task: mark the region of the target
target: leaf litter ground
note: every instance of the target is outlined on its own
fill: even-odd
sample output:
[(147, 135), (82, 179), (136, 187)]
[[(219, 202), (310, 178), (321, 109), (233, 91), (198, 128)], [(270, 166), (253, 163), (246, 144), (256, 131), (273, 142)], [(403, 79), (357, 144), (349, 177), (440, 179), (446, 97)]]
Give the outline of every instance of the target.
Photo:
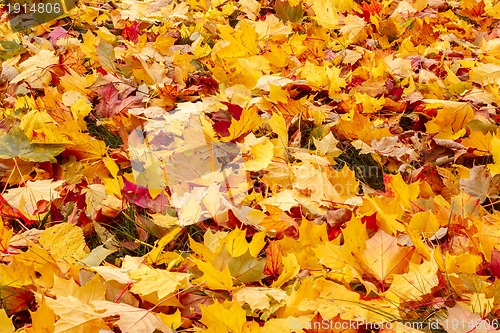
[(84, 0), (56, 20), (20, 29), (10, 6), (1, 5), (0, 76), (0, 245), (2, 252), (0, 267), (0, 326), (4, 332), (418, 332), (493, 332), (499, 327), (500, 303), (500, 171), (499, 88), (500, 82), (500, 4), (495, 0), (442, 1), (438, 0), (393, 1), (285, 0), (269, 1), (175, 0), (92, 2)]

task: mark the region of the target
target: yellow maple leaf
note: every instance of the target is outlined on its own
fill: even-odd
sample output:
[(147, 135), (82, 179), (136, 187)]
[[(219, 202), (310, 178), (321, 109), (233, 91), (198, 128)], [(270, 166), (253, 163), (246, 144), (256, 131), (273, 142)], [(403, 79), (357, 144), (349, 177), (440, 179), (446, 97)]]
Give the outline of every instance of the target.
[(402, 247), (398, 245), (398, 238), (390, 235), (381, 230), (380, 230), (366, 242), (366, 249), (361, 253), (355, 256), (365, 271), (379, 282), (382, 283), (392, 275), (402, 273), (408, 265), (410, 255), (413, 251), (413, 249), (408, 247)]
[(314, 1), (313, 4), (314, 14), (313, 19), (319, 24), (324, 27), (328, 29), (333, 29), (337, 28), (338, 23), (339, 19), (338, 11), (335, 5), (339, 1), (333, 0), (324, 0), (320, 1)]
[(258, 39), (254, 27), (246, 20), (242, 20), (235, 30), (228, 25), (218, 25), (217, 28), (219, 30), (220, 36), (230, 44), (215, 51), (214, 47), (214, 53), (217, 57), (224, 58), (233, 58), (257, 55), (259, 53), (257, 43)]
[(335, 126), (335, 127), (341, 135), (345, 136), (352, 139), (358, 139), (370, 145), (371, 145), (372, 140), (381, 138), (383, 137), (392, 136), (387, 127), (379, 128), (370, 122), (369, 118), (364, 116), (359, 112), (353, 109), (352, 108), (350, 114), (343, 115), (340, 120)]
[(291, 253), (285, 256), (282, 256), (283, 270), (277, 280), (273, 282), (272, 287), (275, 288), (279, 288), (283, 286), (287, 282), (293, 278), (296, 277), (300, 270), (300, 267), (296, 258), (295, 254)]
[(144, 262), (144, 258), (138, 257), (125, 256), (123, 260), (120, 268), (113, 266), (109, 265), (105, 266), (96, 266), (91, 268), (98, 273), (105, 281), (115, 281), (119, 283), (124, 285), (131, 284), (135, 281), (128, 276), (128, 271), (136, 269)]
[(491, 146), (491, 142), (493, 138), (492, 134), (490, 132), (484, 133), (480, 131), (474, 130), (465, 138), (460, 143), (467, 147), (475, 148), (474, 154), (480, 156), (489, 155), (492, 151)]
[(402, 216), (403, 212), (404, 212), (398, 199), (391, 198), (384, 196), (379, 196), (375, 197), (366, 197), (363, 199), (370, 204), (364, 205), (361, 209), (366, 216), (376, 213), (376, 217), (381, 229), (390, 234), (394, 235), (398, 232), (404, 231), (404, 227), (400, 221), (397, 220)]
[(479, 65), (471, 69), (469, 75), (470, 80), (483, 86), (492, 85), (490, 84), (495, 84), (500, 85), (500, 66), (496, 64), (479, 64)]
[(97, 311), (93, 306), (84, 303), (79, 299), (73, 296), (70, 295), (66, 296), (60, 296), (55, 299), (49, 298), (45, 298), (45, 301), (48, 306), (58, 318), (54, 326), (55, 328), (55, 332), (97, 332), (102, 329), (109, 329), (110, 328), (104, 321), (102, 314)]
[(174, 314), (169, 314), (169, 315), (162, 313), (156, 313), (157, 316), (164, 322), (166, 326), (175, 330), (175, 329), (179, 328), (182, 324), (182, 319), (180, 311), (179, 312), (178, 308)]
[(6, 333), (12, 333), (16, 331), (16, 329), (13, 323), (12, 324), (12, 319), (7, 316), (5, 309), (0, 309), (0, 326), (4, 331)]
[(213, 263), (208, 263), (196, 258), (192, 258), (193, 262), (197, 265), (198, 269), (203, 272), (203, 276), (193, 281), (193, 283), (205, 283), (207, 287), (212, 289), (219, 290), (233, 290), (233, 283), (231, 273), (228, 267), (224, 267), (221, 271), (213, 267)]
[(427, 239), (432, 237), (439, 229), (440, 225), (436, 216), (431, 212), (419, 212), (414, 214), (411, 219), (409, 224), (409, 228), (417, 232), (422, 235)]
[[(343, 285), (327, 280), (323, 276), (311, 282), (306, 298), (301, 299), (297, 307), (298, 311), (319, 312), (323, 318), (333, 318), (340, 314), (341, 319), (350, 320), (363, 319), (359, 306), (357, 303), (360, 299), (360, 295), (357, 293), (349, 290)], [(291, 299), (295, 294), (293, 291), (290, 297)]]
[(444, 265), (444, 271), (449, 274), (459, 273), (474, 274), (477, 272), (478, 267), (483, 261), (481, 256), (469, 253), (464, 253), (457, 255), (453, 255), (447, 252), (444, 257), (442, 261), (442, 265)]
[(237, 301), (226, 301), (223, 303), (216, 301), (211, 305), (201, 307), (202, 317), (200, 321), (208, 327), (209, 332), (232, 333), (243, 333), (243, 327), (246, 322), (246, 313)]
[(412, 202), (416, 200), (419, 194), (419, 183), (415, 182), (410, 184), (406, 184), (402, 177), (400, 172), (392, 177), (389, 186), (394, 193), (395, 198), (400, 200), (402, 206), (409, 210), (412, 206)]
[(156, 264), (165, 246), (169, 243), (176, 238), (176, 237), (182, 230), (178, 227), (174, 227), (166, 234), (160, 239), (156, 241), (154, 246), (152, 250), (146, 255), (147, 261), (151, 264)]
[(32, 320), (32, 328), (27, 328), (26, 333), (37, 333), (41, 332), (46, 333), (53, 333), (55, 330), (55, 326), (54, 326), (56, 319), (53, 311), (47, 306), (44, 295), (43, 297), (42, 295), (41, 300), (37, 301), (38, 305), (36, 311), (30, 311), (31, 316)]
[(427, 133), (436, 133), (436, 138), (454, 140), (462, 136), (466, 133), (466, 126), (474, 117), (474, 112), (469, 103), (459, 102), (455, 101), (426, 99), (425, 102), (428, 103), (428, 107), (438, 107), (437, 116), (426, 124)]
[(358, 272), (360, 269), (359, 265), (353, 257), (351, 252), (348, 247), (338, 245), (331, 242), (326, 242), (315, 247), (313, 250), (319, 262), (330, 270), (328, 274), (329, 278), (333, 279), (340, 282), (344, 281), (348, 283), (352, 282), (356, 278), (360, 278), (361, 276)]
[(103, 317), (110, 317), (119, 315), (119, 319), (113, 324), (119, 327), (122, 332), (137, 332), (152, 333), (158, 330), (158, 331), (166, 333), (172, 333), (173, 331), (167, 327), (163, 321), (155, 313), (148, 309), (143, 309), (123, 303), (117, 303), (104, 300), (100, 300), (98, 301), (93, 301), (92, 304)]
[(155, 296), (160, 300), (171, 295), (180, 288), (185, 288), (190, 286), (189, 277), (190, 279), (191, 274), (176, 272), (170, 272), (165, 270), (152, 268), (142, 264), (139, 268), (128, 271), (128, 276), (136, 282), (131, 287), (131, 292), (144, 296), (150, 295)]
[(252, 287), (244, 287), (234, 292), (235, 298), (242, 304), (247, 303), (250, 307), (252, 311), (261, 310), (270, 310), (271, 303), (278, 304), (282, 301), (287, 299), (289, 297), (284, 290), (276, 288)]
[(251, 107), (243, 110), (239, 120), (233, 119), (230, 126), (228, 130), (230, 134), (221, 138), (220, 141), (223, 142), (228, 142), (238, 138), (244, 134), (248, 133), (257, 128), (264, 122), (264, 119), (260, 118), (255, 107)]
[(59, 127), (53, 118), (45, 111), (32, 110), (22, 117), (20, 127), (25, 133), (32, 143), (55, 144), (62, 144), (73, 143), (70, 139), (60, 131)]
[(437, 275), (438, 267), (435, 262), (425, 261), (421, 264), (409, 263), (409, 272), (399, 275), (395, 275), (390, 288), (385, 293), (385, 297), (390, 300), (399, 303), (407, 301), (416, 301), (421, 300), (424, 295), (431, 293), (432, 289), (440, 283)]
[(488, 220), (480, 219), (476, 217), (471, 217), (478, 231), (473, 237), (480, 244), (479, 249), (484, 255), (486, 261), (491, 261), (492, 257), (492, 253), (494, 249), (500, 250), (500, 246), (498, 242), (500, 238), (500, 216), (498, 213), (494, 213)]
[(366, 225), (362, 223), (361, 219), (357, 218), (353, 218), (346, 222), (346, 227), (342, 230), (342, 234), (344, 238), (344, 243), (343, 247), (347, 248), (351, 253), (359, 253), (363, 252), (366, 248), (366, 242), (369, 238), (368, 233), (366, 229)]
[(19, 288), (23, 286), (27, 286), (33, 283), (33, 280), (35, 276), (35, 272), (32, 265), (25, 262), (22, 262), (13, 257), (11, 262), (7, 265), (3, 264), (0, 264), (0, 275), (1, 285), (4, 286)]
[(249, 145), (250, 149), (251, 158), (245, 161), (244, 165), (246, 170), (251, 171), (256, 171), (264, 169), (268, 166), (271, 161), (273, 157), (274, 145), (267, 137), (263, 137), (258, 139), (251, 133), (245, 137), (245, 145)]
[(320, 88), (324, 88), (331, 82), (326, 72), (326, 64), (321, 66), (315, 64), (307, 60), (301, 71), (301, 78), (306, 79), (309, 84), (315, 87)]

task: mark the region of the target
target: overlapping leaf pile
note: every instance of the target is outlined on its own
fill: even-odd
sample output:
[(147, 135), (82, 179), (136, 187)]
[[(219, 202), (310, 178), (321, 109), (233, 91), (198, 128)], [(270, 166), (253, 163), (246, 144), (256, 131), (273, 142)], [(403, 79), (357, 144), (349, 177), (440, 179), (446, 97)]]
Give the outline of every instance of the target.
[[(412, 332), (429, 328), (457, 332), (494, 330), (500, 310), (500, 216), (498, 212), (500, 161), (500, 96), (500, 4), (495, 0), (322, 1), (125, 0), (117, 2), (81, 2), (68, 16), (21, 33), (12, 33), (6, 20), (0, 26), (1, 91), (0, 148), (1, 203), (0, 326), (4, 331), (35, 332), (164, 332), (185, 331), (222, 332), (368, 332), (374, 324), (393, 323), (383, 331)], [(240, 149), (248, 181), (239, 185), (240, 205), (230, 205), (214, 188), (189, 192), (181, 205), (167, 186), (169, 180), (157, 176), (160, 160), (138, 163), (131, 157), (133, 132), (169, 113), (194, 109), (200, 111), (199, 122), (208, 142), (233, 144)], [(158, 136), (157, 147), (172, 144), (173, 138)], [(201, 164), (216, 160), (209, 154)]]

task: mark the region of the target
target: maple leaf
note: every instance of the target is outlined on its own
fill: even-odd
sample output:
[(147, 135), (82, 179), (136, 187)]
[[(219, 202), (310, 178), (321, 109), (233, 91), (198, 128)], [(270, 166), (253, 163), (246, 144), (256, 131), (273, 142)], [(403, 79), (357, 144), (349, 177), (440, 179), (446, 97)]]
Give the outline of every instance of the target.
[(216, 301), (211, 306), (201, 307), (202, 317), (200, 321), (210, 329), (208, 331), (216, 332), (215, 328), (216, 326), (220, 332), (230, 333), (228, 332), (240, 333), (244, 333), (243, 327), (246, 321), (246, 314), (237, 301), (220, 303)]
[(19, 129), (12, 129), (10, 132), (0, 135), (0, 159), (4, 159), (19, 158), (26, 161), (33, 162), (43, 162), (48, 161), (55, 162), (55, 156), (61, 153), (65, 149), (65, 145), (59, 144), (51, 144), (31, 143), (28, 137)]
[[(497, 332), (496, 322), (489, 321), (484, 318), (479, 314), (471, 311), (466, 307), (462, 304), (458, 304), (451, 308), (447, 308), (448, 312), (448, 316), (445, 318), (441, 318), (437, 320), (441, 327), (447, 327), (451, 328), (451, 332), (455, 333), (459, 333), (466, 332), (472, 329), (478, 332), (484, 333)], [(455, 321), (458, 323), (452, 327), (450, 322), (454, 322)], [(483, 313), (487, 313), (486, 311)]]
[(54, 332), (55, 328), (54, 325), (56, 320), (53, 312), (47, 305), (44, 297), (40, 300), (42, 301), (38, 302), (38, 307), (36, 311), (30, 311), (31, 316), (32, 320), (32, 328), (27, 330), (28, 333), (45, 332), (49, 333), (50, 332)]
[(101, 300), (96, 301), (92, 301), (92, 305), (100, 312), (103, 317), (110, 317), (118, 315), (120, 318), (114, 323), (121, 331), (125, 332), (138, 331), (147, 333), (151, 333), (157, 330), (166, 333), (174, 332), (167, 327), (163, 321), (151, 311), (146, 309), (139, 309), (136, 307), (121, 303), (117, 303)]
[(122, 35), (125, 39), (133, 42), (136, 43), (138, 42), (139, 34), (139, 21), (134, 21), (136, 22), (132, 22), (128, 23), (122, 31)]
[(235, 298), (241, 303), (247, 303), (250, 307), (252, 311), (261, 310), (267, 310), (271, 308), (271, 303), (280, 303), (288, 298), (286, 292), (278, 288), (247, 287), (244, 287), (234, 292)]
[(37, 203), (42, 200), (50, 201), (60, 197), (59, 191), (55, 190), (65, 182), (61, 180), (53, 182), (53, 181), (49, 179), (45, 180), (29, 181), (24, 185), (26, 186), (8, 190), (3, 196), (8, 203), (21, 211), (31, 215), (35, 213), (37, 207)]
[(12, 322), (11, 318), (8, 317), (4, 309), (1, 309), (0, 312), (0, 324), (6, 332), (15, 332), (15, 330), (16, 330), (14, 325)]
[(398, 239), (388, 234), (381, 230), (380, 230), (366, 242), (366, 249), (359, 255), (355, 255), (355, 257), (362, 266), (366, 273), (372, 276), (379, 282), (383, 284), (390, 275), (402, 273), (408, 264), (408, 259), (414, 249), (401, 247), (397, 243)]
[(70, 295), (68, 296), (61, 296), (54, 300), (50, 298), (46, 298), (46, 305), (59, 317), (54, 326), (56, 331), (65, 332), (90, 332), (102, 329), (109, 329), (109, 326), (105, 324), (102, 313), (96, 311), (96, 309), (90, 305), (85, 304), (75, 297)]
[(219, 290), (233, 290), (233, 283), (230, 269), (226, 266), (219, 269), (213, 267), (213, 263), (208, 263), (193, 257), (193, 261), (201, 272), (203, 272), (203, 276), (192, 282), (197, 283), (205, 283), (209, 288)]
[[(0, 311), (0, 328), (28, 332), (153, 331), (194, 330), (206, 332), (338, 332), (322, 326), (351, 324), (394, 323), (381, 331), (419, 331), (404, 324), (430, 322), (452, 331), (492, 331), (485, 323), (498, 312), (498, 246), (500, 141), (498, 131), (500, 33), (496, 29), (500, 11), (495, 1), (379, 1), (303, 0), (255, 1), (146, 1), (124, 0), (111, 3), (81, 3), (76, 10), (65, 12), (75, 29), (68, 29), (67, 19), (56, 19), (33, 28), (30, 36), (12, 31), (32, 21), (6, 15), (11, 24), (0, 24), (0, 95), (2, 111), (0, 117), (0, 214), (0, 231), (2, 296), (6, 311)], [(451, 327), (464, 319), (480, 324), (476, 327)], [(61, 2), (69, 8), (76, 6), (72, 0)], [(27, 229), (37, 220), (40, 229)], [(136, 243), (128, 241), (138, 232)]]
[(498, 185), (494, 183), (492, 179), (488, 169), (484, 166), (474, 166), (470, 172), (470, 177), (467, 179), (461, 179), (460, 184), (463, 190), (468, 194), (477, 197), (482, 201), (488, 198), (494, 199), (498, 197), (498, 191), (497, 189)]
[(1, 283), (3, 286), (7, 286), (16, 288), (32, 284), (35, 272), (32, 266), (19, 261), (14, 258), (8, 265), (0, 264), (0, 271)]
[(431, 133), (437, 133), (436, 138), (449, 139), (455, 139), (461, 136), (465, 133), (465, 125), (474, 118), (474, 113), (471, 107), (468, 103), (449, 101), (426, 100), (427, 103), (433, 103), (432, 105), (443, 107), (438, 112), (437, 116), (431, 121), (426, 124), (427, 130)]
[(225, 25), (219, 25), (217, 28), (222, 38), (230, 44), (217, 51), (217, 56), (222, 58), (229, 57), (233, 58), (256, 55), (258, 54), (257, 37), (255, 30), (249, 22), (244, 19), (239, 26), (238, 30), (233, 29), (229, 26)]
[[(10, 205), (0, 193), (0, 210), (1, 216), (8, 218), (18, 218), (28, 225), (31, 225), (34, 221), (30, 220), (20, 212), (20, 210)], [(7, 241), (9, 237), (3, 237), (2, 240)]]
[(264, 120), (258, 116), (256, 108), (250, 108), (242, 111), (241, 116), (239, 120), (232, 120), (231, 124), (228, 130), (229, 135), (221, 138), (221, 142), (228, 142), (238, 138), (242, 135), (248, 133), (262, 124)]
[(222, 271), (223, 271), (226, 266), (234, 279), (233, 283), (234, 285), (236, 281), (242, 283), (247, 283), (259, 281), (265, 277), (263, 271), (265, 264), (265, 260), (254, 258), (248, 251), (241, 255), (234, 257), (228, 253), (224, 246), (218, 256), (214, 258), (214, 262), (213, 263), (214, 267)]
[(351, 281), (355, 278), (360, 277), (358, 271), (361, 271), (358, 264), (354, 259), (351, 252), (347, 248), (330, 243), (326, 243), (319, 245), (313, 250), (320, 263), (331, 270), (329, 276), (333, 279), (340, 281)]
[(399, 275), (395, 275), (390, 287), (386, 292), (386, 297), (397, 302), (402, 302), (410, 300), (413, 301), (417, 301), (421, 299), (423, 295), (431, 293), (432, 289), (439, 284), (438, 276), (437, 275), (438, 267), (436, 263), (426, 261), (419, 265), (412, 263), (409, 264), (409, 272)]
[(162, 299), (172, 294), (180, 288), (185, 288), (189, 286), (189, 280), (190, 274), (185, 273), (173, 272), (158, 269), (154, 269), (144, 265), (136, 269), (133, 269), (128, 272), (129, 277), (135, 281), (131, 289), (131, 292), (144, 296), (152, 294), (156, 295), (158, 299)]
[(339, 20), (338, 13), (336, 6), (335, 6), (338, 1), (334, 0), (324, 0), (322, 1), (315, 2), (314, 7), (313, 5), (315, 15), (313, 18), (322, 26), (329, 29), (333, 29), (337, 27), (338, 21)]
[(14, 84), (24, 80), (24, 81), (29, 83), (33, 88), (43, 89), (47, 85), (50, 83), (51, 79), (50, 66), (54, 65), (58, 63), (58, 58), (51, 50), (42, 49), (35, 55), (31, 57), (19, 64), (19, 66), (23, 71), (10, 82)]
[(490, 84), (497, 83), (497, 85), (500, 81), (500, 66), (493, 64), (480, 64), (472, 69), (471, 68), (470, 75), (470, 81), (486, 86)]
[(134, 108), (142, 106), (142, 100), (137, 96), (128, 96), (134, 91), (131, 89), (127, 89), (119, 91), (112, 82), (100, 87), (97, 90), (100, 97), (99, 102), (96, 107), (96, 116), (100, 118), (109, 118), (127, 110), (127, 109)]
[(283, 264), (283, 269), (277, 280), (273, 282), (272, 287), (274, 288), (278, 288), (293, 278), (296, 277), (300, 270), (300, 267), (297, 261), (295, 254), (291, 253), (285, 256), (282, 256), (281, 260)]

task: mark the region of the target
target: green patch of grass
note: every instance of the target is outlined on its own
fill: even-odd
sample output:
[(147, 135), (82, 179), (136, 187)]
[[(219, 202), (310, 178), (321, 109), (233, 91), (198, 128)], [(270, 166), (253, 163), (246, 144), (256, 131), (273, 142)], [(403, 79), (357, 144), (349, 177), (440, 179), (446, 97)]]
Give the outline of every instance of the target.
[[(142, 256), (150, 252), (157, 238), (153, 236), (146, 230), (142, 231), (136, 222), (135, 217), (137, 213), (136, 208), (130, 207), (123, 210), (113, 221), (106, 223), (99, 223), (99, 225), (103, 227), (114, 236), (115, 241), (112, 244), (118, 248), (118, 251), (117, 251), (106, 258), (107, 262), (114, 263), (116, 259), (122, 258), (126, 255), (135, 256)], [(94, 234), (87, 237), (87, 244), (90, 246), (96, 246), (100, 239)], [(146, 236), (140, 237), (139, 232), (143, 232)]]
[(112, 133), (103, 125), (98, 125), (91, 122), (87, 122), (87, 127), (89, 134), (100, 140), (104, 141), (106, 145), (110, 148), (117, 148), (123, 145), (123, 141), (120, 136)]

